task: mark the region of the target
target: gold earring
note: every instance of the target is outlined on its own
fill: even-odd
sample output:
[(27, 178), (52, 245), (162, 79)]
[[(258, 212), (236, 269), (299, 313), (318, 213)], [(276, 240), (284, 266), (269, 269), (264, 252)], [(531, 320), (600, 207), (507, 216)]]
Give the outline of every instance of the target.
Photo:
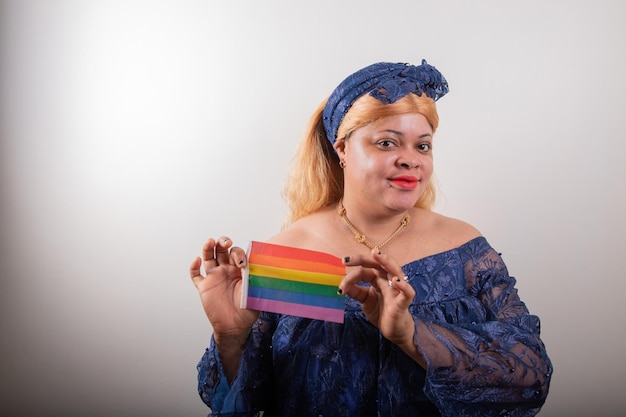
[(346, 167), (346, 163), (344, 159), (340, 159), (340, 160), (339, 164), (342, 169)]

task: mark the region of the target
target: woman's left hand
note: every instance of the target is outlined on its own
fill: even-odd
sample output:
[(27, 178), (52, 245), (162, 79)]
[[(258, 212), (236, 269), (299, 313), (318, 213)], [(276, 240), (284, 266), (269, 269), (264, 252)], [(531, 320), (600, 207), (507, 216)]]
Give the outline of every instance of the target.
[[(389, 256), (374, 249), (369, 257), (365, 256), (357, 256), (344, 259), (344, 264), (352, 268), (346, 275), (339, 286), (341, 292), (360, 302), (363, 311), (370, 322), (379, 328), (384, 337), (404, 349), (414, 346), (413, 338), (415, 330), (414, 321), (408, 309), (415, 295), (415, 291), (407, 281), (399, 264)], [(360, 281), (370, 283), (369, 287), (357, 285)]]

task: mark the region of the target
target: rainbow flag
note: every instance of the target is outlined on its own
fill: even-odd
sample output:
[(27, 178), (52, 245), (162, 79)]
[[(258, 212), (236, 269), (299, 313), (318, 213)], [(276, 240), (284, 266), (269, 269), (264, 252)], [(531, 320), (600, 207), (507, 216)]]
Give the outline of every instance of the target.
[(252, 241), (248, 251), (248, 265), (244, 273), (243, 280), (241, 307), (257, 310), (291, 315), (308, 318), (343, 323), (344, 317), (344, 297), (337, 294), (337, 288), (345, 273), (345, 267), (339, 258), (326, 253), (278, 245)]

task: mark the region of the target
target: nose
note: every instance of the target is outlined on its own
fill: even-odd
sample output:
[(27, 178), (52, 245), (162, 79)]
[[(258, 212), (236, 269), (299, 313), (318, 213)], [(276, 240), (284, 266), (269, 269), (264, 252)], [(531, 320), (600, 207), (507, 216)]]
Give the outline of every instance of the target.
[(418, 159), (405, 159), (399, 161), (399, 165), (403, 168), (407, 169), (418, 168), (420, 167), (421, 163)]

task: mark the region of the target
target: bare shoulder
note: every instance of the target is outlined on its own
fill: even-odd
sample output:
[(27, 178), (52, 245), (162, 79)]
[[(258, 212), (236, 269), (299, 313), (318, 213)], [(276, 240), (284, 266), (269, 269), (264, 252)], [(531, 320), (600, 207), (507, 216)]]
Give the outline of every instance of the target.
[(330, 218), (334, 215), (334, 210), (323, 209), (319, 211), (304, 217), (294, 222), (288, 226), (282, 231), (268, 240), (271, 243), (288, 246), (321, 251), (329, 251), (328, 243), (329, 241), (328, 237), (336, 233), (331, 228)]
[(424, 233), (434, 242), (438, 242), (442, 249), (450, 249), (458, 247), (466, 243), (471, 240), (481, 236), (480, 231), (472, 225), (464, 221), (451, 217), (446, 216), (432, 211), (426, 211), (419, 213), (425, 217), (424, 228)]
[(472, 225), (462, 220), (455, 218), (445, 216), (438, 213), (433, 213), (440, 228), (448, 232), (457, 239), (465, 242), (481, 235), (480, 231)]

